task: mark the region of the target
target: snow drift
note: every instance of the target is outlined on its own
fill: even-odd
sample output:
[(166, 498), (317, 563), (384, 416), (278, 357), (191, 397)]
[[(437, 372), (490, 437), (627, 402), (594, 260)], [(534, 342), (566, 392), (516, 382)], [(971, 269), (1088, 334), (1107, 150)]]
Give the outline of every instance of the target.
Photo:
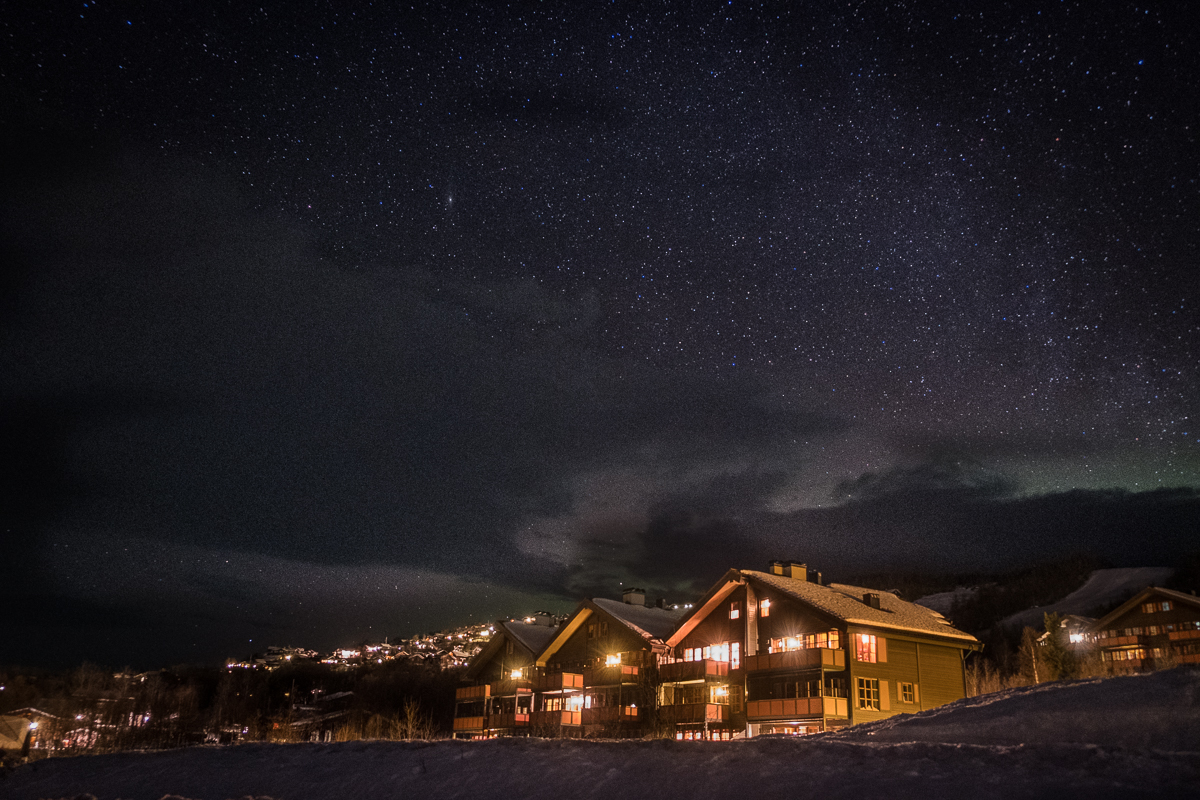
[(1037, 686), (961, 701), (943, 708), (804, 739), (769, 737), (732, 742), (628, 741), (585, 742), (562, 740), (512, 739), (483, 742), (361, 742), (325, 745), (253, 745), (55, 759), (22, 766), (0, 779), (0, 798), (73, 798), (88, 792), (102, 800), (158, 800), (166, 795), (208, 800), (254, 796), (288, 800), (303, 798), (604, 798), (647, 797), (696, 799), (709, 797), (918, 798), (962, 796), (977, 798), (1200, 797), (1200, 671), (1182, 669), (1150, 675)]

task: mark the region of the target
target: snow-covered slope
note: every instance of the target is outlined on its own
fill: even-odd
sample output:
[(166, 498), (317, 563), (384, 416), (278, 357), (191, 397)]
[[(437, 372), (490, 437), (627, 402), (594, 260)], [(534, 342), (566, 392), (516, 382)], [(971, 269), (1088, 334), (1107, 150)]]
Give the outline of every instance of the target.
[(914, 601), (915, 604), (920, 605), (940, 613), (945, 616), (949, 616), (954, 605), (959, 602), (967, 600), (977, 593), (978, 589), (973, 587), (959, 587), (951, 591), (927, 595)]
[(366, 742), (326, 745), (255, 745), (49, 760), (23, 766), (0, 779), (0, 798), (61, 798), (90, 793), (102, 800), (158, 800), (168, 794), (201, 800), (267, 796), (279, 800), (338, 798), (579, 798), (605, 800), (622, 797), (695, 798), (930, 798), (934, 797), (1015, 798), (1200, 797), (1200, 672), (1183, 669), (1150, 675), (1034, 687), (964, 701), (918, 715), (906, 715), (836, 734), (799, 739), (770, 737), (721, 743), (663, 741), (585, 742), (560, 740), (514, 739), (475, 743), (450, 741), (415, 743)]
[(1061, 600), (1051, 604), (1026, 610), (1005, 618), (999, 622), (1000, 626), (1031, 627), (1038, 628), (1042, 626), (1044, 613), (1085, 615), (1096, 608), (1117, 601), (1148, 586), (1161, 585), (1170, 578), (1175, 570), (1165, 567), (1147, 567), (1141, 568), (1102, 569), (1094, 571), (1080, 588)]

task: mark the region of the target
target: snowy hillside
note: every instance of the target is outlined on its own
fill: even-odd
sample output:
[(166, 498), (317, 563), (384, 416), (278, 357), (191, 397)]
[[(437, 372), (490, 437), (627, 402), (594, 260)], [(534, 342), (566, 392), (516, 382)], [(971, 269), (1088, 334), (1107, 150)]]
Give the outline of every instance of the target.
[(715, 797), (910, 798), (950, 797), (1004, 798), (1200, 797), (1200, 671), (1177, 670), (1150, 675), (1034, 687), (968, 700), (918, 715), (905, 715), (838, 734), (799, 739), (770, 737), (723, 743), (660, 741), (590, 742), (526, 739), (467, 742), (400, 743), (366, 742), (329, 745), (255, 745), (49, 760), (19, 768), (0, 779), (0, 798), (72, 798), (86, 792), (104, 800), (157, 800), (168, 794), (201, 800), (266, 796), (278, 799), (321, 798), (597, 798), (645, 797), (694, 799)]
[(1042, 626), (1044, 613), (1086, 615), (1095, 608), (1118, 601), (1148, 586), (1161, 585), (1170, 578), (1174, 571), (1172, 568), (1154, 567), (1137, 568), (1105, 569), (1094, 571), (1080, 588), (1061, 600), (1054, 603), (1026, 610), (1006, 617), (999, 624), (1006, 627), (1032, 627), (1036, 629)]
[(958, 587), (954, 590), (924, 596), (914, 601), (916, 604), (940, 613), (944, 616), (949, 616), (954, 605), (970, 599), (977, 593), (978, 589), (973, 587)]

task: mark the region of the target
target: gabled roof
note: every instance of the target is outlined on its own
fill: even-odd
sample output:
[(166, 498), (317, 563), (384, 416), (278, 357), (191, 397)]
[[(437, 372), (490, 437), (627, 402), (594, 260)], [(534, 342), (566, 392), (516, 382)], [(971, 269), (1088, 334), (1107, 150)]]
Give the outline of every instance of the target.
[(529, 651), (531, 656), (536, 655), (552, 640), (557, 630), (557, 626), (551, 626), (511, 621), (501, 623), (507, 634)]
[[(744, 577), (769, 586), (806, 604), (844, 623), (870, 626), (917, 633), (925, 633), (972, 643), (979, 643), (975, 637), (955, 628), (938, 612), (900, 599), (891, 592), (843, 584), (824, 585), (758, 571), (740, 570)], [(876, 609), (864, 602), (864, 596), (868, 592), (879, 596), (880, 608)]]
[(504, 642), (511, 641), (520, 648), (531, 661), (538, 655), (553, 638), (559, 629), (547, 626), (503, 620), (496, 623), (496, 632), (489, 641), (472, 659), (468, 667), (465, 677), (470, 680), (474, 679), (482, 668), (486, 664), (496, 655)]
[(677, 623), (681, 612), (673, 609), (639, 606), (605, 598), (583, 599), (577, 609), (557, 631), (555, 636), (537, 656), (537, 665), (542, 666), (569, 640), (588, 618), (598, 613), (607, 616), (647, 642), (651, 647), (664, 645), (666, 638)]
[(682, 614), (679, 610), (633, 605), (620, 601), (603, 598), (593, 598), (593, 603), (645, 639), (665, 640), (674, 628)]
[(1200, 609), (1200, 597), (1182, 592), (1165, 588), (1151, 586), (1146, 588), (1106, 615), (1092, 624), (1091, 631), (1097, 631), (1102, 630), (1113, 621), (1144, 602), (1153, 595), (1157, 595)]
[[(693, 613), (670, 637), (669, 645), (676, 645), (739, 585), (751, 581), (790, 597), (839, 622), (944, 637), (972, 645), (978, 644), (976, 637), (955, 628), (938, 612), (900, 599), (890, 592), (841, 584), (826, 585), (758, 571), (733, 569), (729, 571), (702, 599)], [(866, 593), (878, 594), (881, 607), (877, 610), (863, 601)]]

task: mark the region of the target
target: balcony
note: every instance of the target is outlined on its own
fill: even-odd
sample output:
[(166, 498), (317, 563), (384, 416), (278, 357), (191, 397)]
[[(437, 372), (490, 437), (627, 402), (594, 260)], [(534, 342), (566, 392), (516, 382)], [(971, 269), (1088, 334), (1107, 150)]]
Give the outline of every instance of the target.
[(531, 724), (536, 727), (547, 727), (578, 726), (582, 724), (582, 711), (556, 710), (554, 711), (536, 711), (531, 716)]
[(848, 717), (847, 698), (823, 697), (808, 697), (776, 700), (766, 700), (748, 701), (746, 705), (747, 717), (752, 720), (761, 719), (796, 718), (820, 716), (833, 717)]
[(1176, 641), (1194, 639), (1200, 639), (1200, 629), (1189, 629), (1185, 630), (1173, 631), (1168, 633), (1168, 637), (1170, 641)]
[(530, 723), (530, 713), (501, 713), (491, 715), (488, 719), (488, 727), (494, 729), (501, 729), (521, 727), (527, 727)]
[(559, 692), (577, 690), (582, 690), (584, 686), (583, 675), (578, 673), (563, 673), (536, 676), (532, 684), (533, 690), (537, 692)]
[(608, 706), (603, 707), (584, 709), (582, 713), (582, 720), (583, 724), (615, 723), (623, 721), (636, 721), (639, 717), (639, 709), (635, 706)]
[(840, 649), (815, 648), (786, 651), (778, 653), (764, 653), (745, 657), (745, 667), (748, 672), (772, 670), (791, 670), (811, 668), (822, 668), (826, 670), (845, 670), (845, 651)]
[(490, 696), (495, 697), (508, 697), (532, 692), (532, 683), (528, 680), (521, 679), (519, 680), (504, 680), (493, 682), (490, 686)]
[(639, 667), (635, 665), (621, 665), (597, 667), (583, 670), (583, 684), (588, 687), (603, 686), (610, 686), (628, 683), (634, 683), (638, 680), (639, 672)]
[(488, 698), (490, 695), (491, 686), (487, 684), (475, 685), (477, 686), (461, 687), (456, 690), (456, 700), (460, 702), (468, 702), (482, 700)]
[(472, 717), (463, 717), (455, 718), (453, 722), (453, 728), (454, 732), (467, 731), (482, 731), (485, 727), (485, 717), (481, 716), (474, 716)]
[(728, 676), (729, 663), (711, 660), (702, 660), (700, 661), (684, 661), (666, 664), (659, 667), (659, 678), (664, 683), (703, 680), (710, 678), (723, 678)]
[(660, 706), (659, 711), (659, 716), (662, 721), (669, 724), (700, 723), (708, 722), (713, 723), (723, 723), (729, 721), (729, 706), (720, 704), (706, 704), (695, 703), (689, 704)]

